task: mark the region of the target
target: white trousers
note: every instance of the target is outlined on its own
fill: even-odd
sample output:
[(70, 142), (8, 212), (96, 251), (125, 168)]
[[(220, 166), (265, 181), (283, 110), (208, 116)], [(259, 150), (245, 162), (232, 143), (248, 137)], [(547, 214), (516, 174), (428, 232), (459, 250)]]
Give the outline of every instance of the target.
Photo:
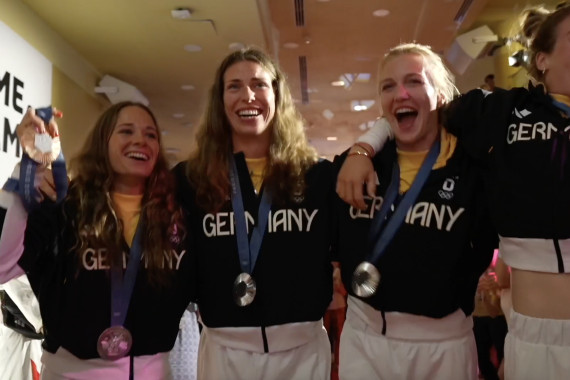
[(268, 353), (265, 351), (260, 327), (218, 328), (203, 327), (200, 343), (198, 362), (198, 380), (330, 380), (331, 358), (330, 342), (321, 320), (316, 322), (306, 322), (267, 327), (266, 332)]
[(475, 341), (472, 330), (472, 318), (467, 316), (460, 310), (440, 319), (395, 312), (385, 313), (383, 320), (381, 313), (362, 301), (351, 296), (348, 301), (347, 317), (341, 335), (339, 373), (340, 379), (353, 380), (367, 380), (371, 379), (388, 380), (454, 379), (477, 380), (477, 358)]
[(535, 318), (520, 314), (512, 309), (508, 332), (505, 343), (505, 380), (533, 380), (537, 379), (560, 380), (570, 379), (570, 320), (562, 320)]
[(32, 380), (34, 370), (38, 375), (41, 371), (41, 357), (42, 353), (41, 340), (29, 339), (11, 329), (7, 328), (0, 321), (0, 379), (13, 380)]
[[(78, 358), (65, 349), (60, 347), (55, 354), (44, 351), (42, 358), (43, 366), (41, 380), (93, 380), (97, 379), (106, 380), (129, 380), (130, 357), (126, 357), (113, 361), (98, 359), (100, 358), (84, 360)], [(168, 353), (159, 353), (159, 354), (144, 356), (136, 356), (134, 359), (134, 379), (139, 380), (171, 380), (172, 378), (168, 361)]]

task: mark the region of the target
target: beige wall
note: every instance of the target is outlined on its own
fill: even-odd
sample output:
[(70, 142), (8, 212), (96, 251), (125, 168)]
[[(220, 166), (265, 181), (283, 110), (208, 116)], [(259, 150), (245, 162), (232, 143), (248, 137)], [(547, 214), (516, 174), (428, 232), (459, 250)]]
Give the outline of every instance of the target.
[(93, 89), (101, 76), (90, 63), (83, 58), (42, 20), (23, 3), (19, 0), (0, 0), (0, 20), (7, 25), (53, 63), (52, 92), (52, 104), (64, 112), (64, 117), (58, 121), (64, 153), (67, 159), (75, 155), (83, 143), (88, 132), (94, 124), (97, 117), (109, 104), (107, 100), (101, 96), (94, 93)]

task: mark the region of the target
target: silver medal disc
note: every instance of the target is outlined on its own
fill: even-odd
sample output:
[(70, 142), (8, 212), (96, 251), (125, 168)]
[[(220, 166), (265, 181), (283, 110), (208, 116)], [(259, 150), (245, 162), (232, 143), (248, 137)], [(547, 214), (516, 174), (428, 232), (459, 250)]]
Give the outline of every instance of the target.
[(238, 275), (234, 281), (233, 290), (233, 294), (234, 300), (238, 306), (246, 306), (250, 304), (254, 299), (256, 294), (256, 284), (254, 280), (250, 274), (244, 272)]
[(364, 261), (358, 265), (353, 274), (352, 281), (352, 289), (355, 294), (360, 297), (366, 298), (372, 296), (376, 291), (378, 287), (380, 280), (380, 274), (377, 268), (372, 264), (368, 262)]
[(97, 351), (102, 359), (114, 361), (121, 358), (127, 356), (132, 346), (132, 337), (130, 332), (122, 326), (113, 326), (104, 330), (99, 337), (97, 344)]

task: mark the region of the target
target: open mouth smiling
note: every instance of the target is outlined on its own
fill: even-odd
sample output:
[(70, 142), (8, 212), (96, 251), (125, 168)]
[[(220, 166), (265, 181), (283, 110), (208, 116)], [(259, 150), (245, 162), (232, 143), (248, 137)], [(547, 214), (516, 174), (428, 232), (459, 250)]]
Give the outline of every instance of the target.
[(411, 108), (405, 107), (399, 109), (395, 111), (395, 116), (398, 122), (402, 122), (404, 120), (409, 117), (415, 117), (418, 115), (418, 111)]
[(237, 115), (241, 118), (254, 118), (260, 115), (261, 115), (261, 110), (257, 109), (245, 109), (237, 112)]
[(128, 157), (132, 159), (134, 159), (138, 161), (147, 161), (149, 160), (149, 156), (141, 152), (129, 152), (125, 155)]

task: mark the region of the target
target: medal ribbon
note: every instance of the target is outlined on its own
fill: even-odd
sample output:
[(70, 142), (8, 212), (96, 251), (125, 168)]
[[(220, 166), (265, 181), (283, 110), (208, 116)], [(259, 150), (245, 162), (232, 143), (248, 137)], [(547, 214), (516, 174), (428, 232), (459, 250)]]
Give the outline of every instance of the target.
[(122, 268), (114, 266), (111, 269), (111, 326), (123, 326), (126, 316), (140, 263), (142, 252), (141, 240), (142, 230), (142, 222), (139, 221), (130, 250), (129, 260), (123, 277)]
[[(37, 168), (39, 164), (30, 158), (28, 154), (24, 152), (22, 156), (20, 167), (20, 176), (19, 181), (12, 178), (8, 179), (3, 188), (5, 191), (18, 192), (21, 196), (24, 207), (29, 212), (38, 206), (38, 202), (35, 198), (36, 191), (34, 187), (35, 175)], [(68, 185), (68, 181), (65, 161), (62, 151), (55, 160), (51, 163), (52, 167), (52, 172), (57, 195), (57, 203), (61, 202), (67, 194)], [(53, 111), (50, 107), (36, 109), (36, 113), (44, 122), (47, 125), (51, 119)]]
[(379, 212), (375, 213), (369, 232), (368, 242), (370, 253), (367, 258), (367, 261), (375, 265), (383, 254), (385, 250), (400, 226), (407, 212), (419, 194), (429, 175), (440, 153), (440, 138), (434, 143), (418, 172), (410, 188), (406, 193), (397, 207), (384, 229), (382, 229), (388, 213), (398, 194), (400, 182), (400, 172), (397, 160), (394, 164), (391, 181), (386, 193), (381, 207)]
[(230, 172), (230, 179), (232, 191), (231, 201), (236, 225), (236, 235), (240, 264), (242, 271), (250, 274), (252, 273), (256, 263), (267, 224), (269, 212), (271, 208), (271, 197), (268, 190), (264, 189), (258, 211), (257, 223), (252, 232), (251, 240), (248, 239), (247, 224), (237, 168), (234, 157), (231, 155), (230, 162), (231, 169)]

